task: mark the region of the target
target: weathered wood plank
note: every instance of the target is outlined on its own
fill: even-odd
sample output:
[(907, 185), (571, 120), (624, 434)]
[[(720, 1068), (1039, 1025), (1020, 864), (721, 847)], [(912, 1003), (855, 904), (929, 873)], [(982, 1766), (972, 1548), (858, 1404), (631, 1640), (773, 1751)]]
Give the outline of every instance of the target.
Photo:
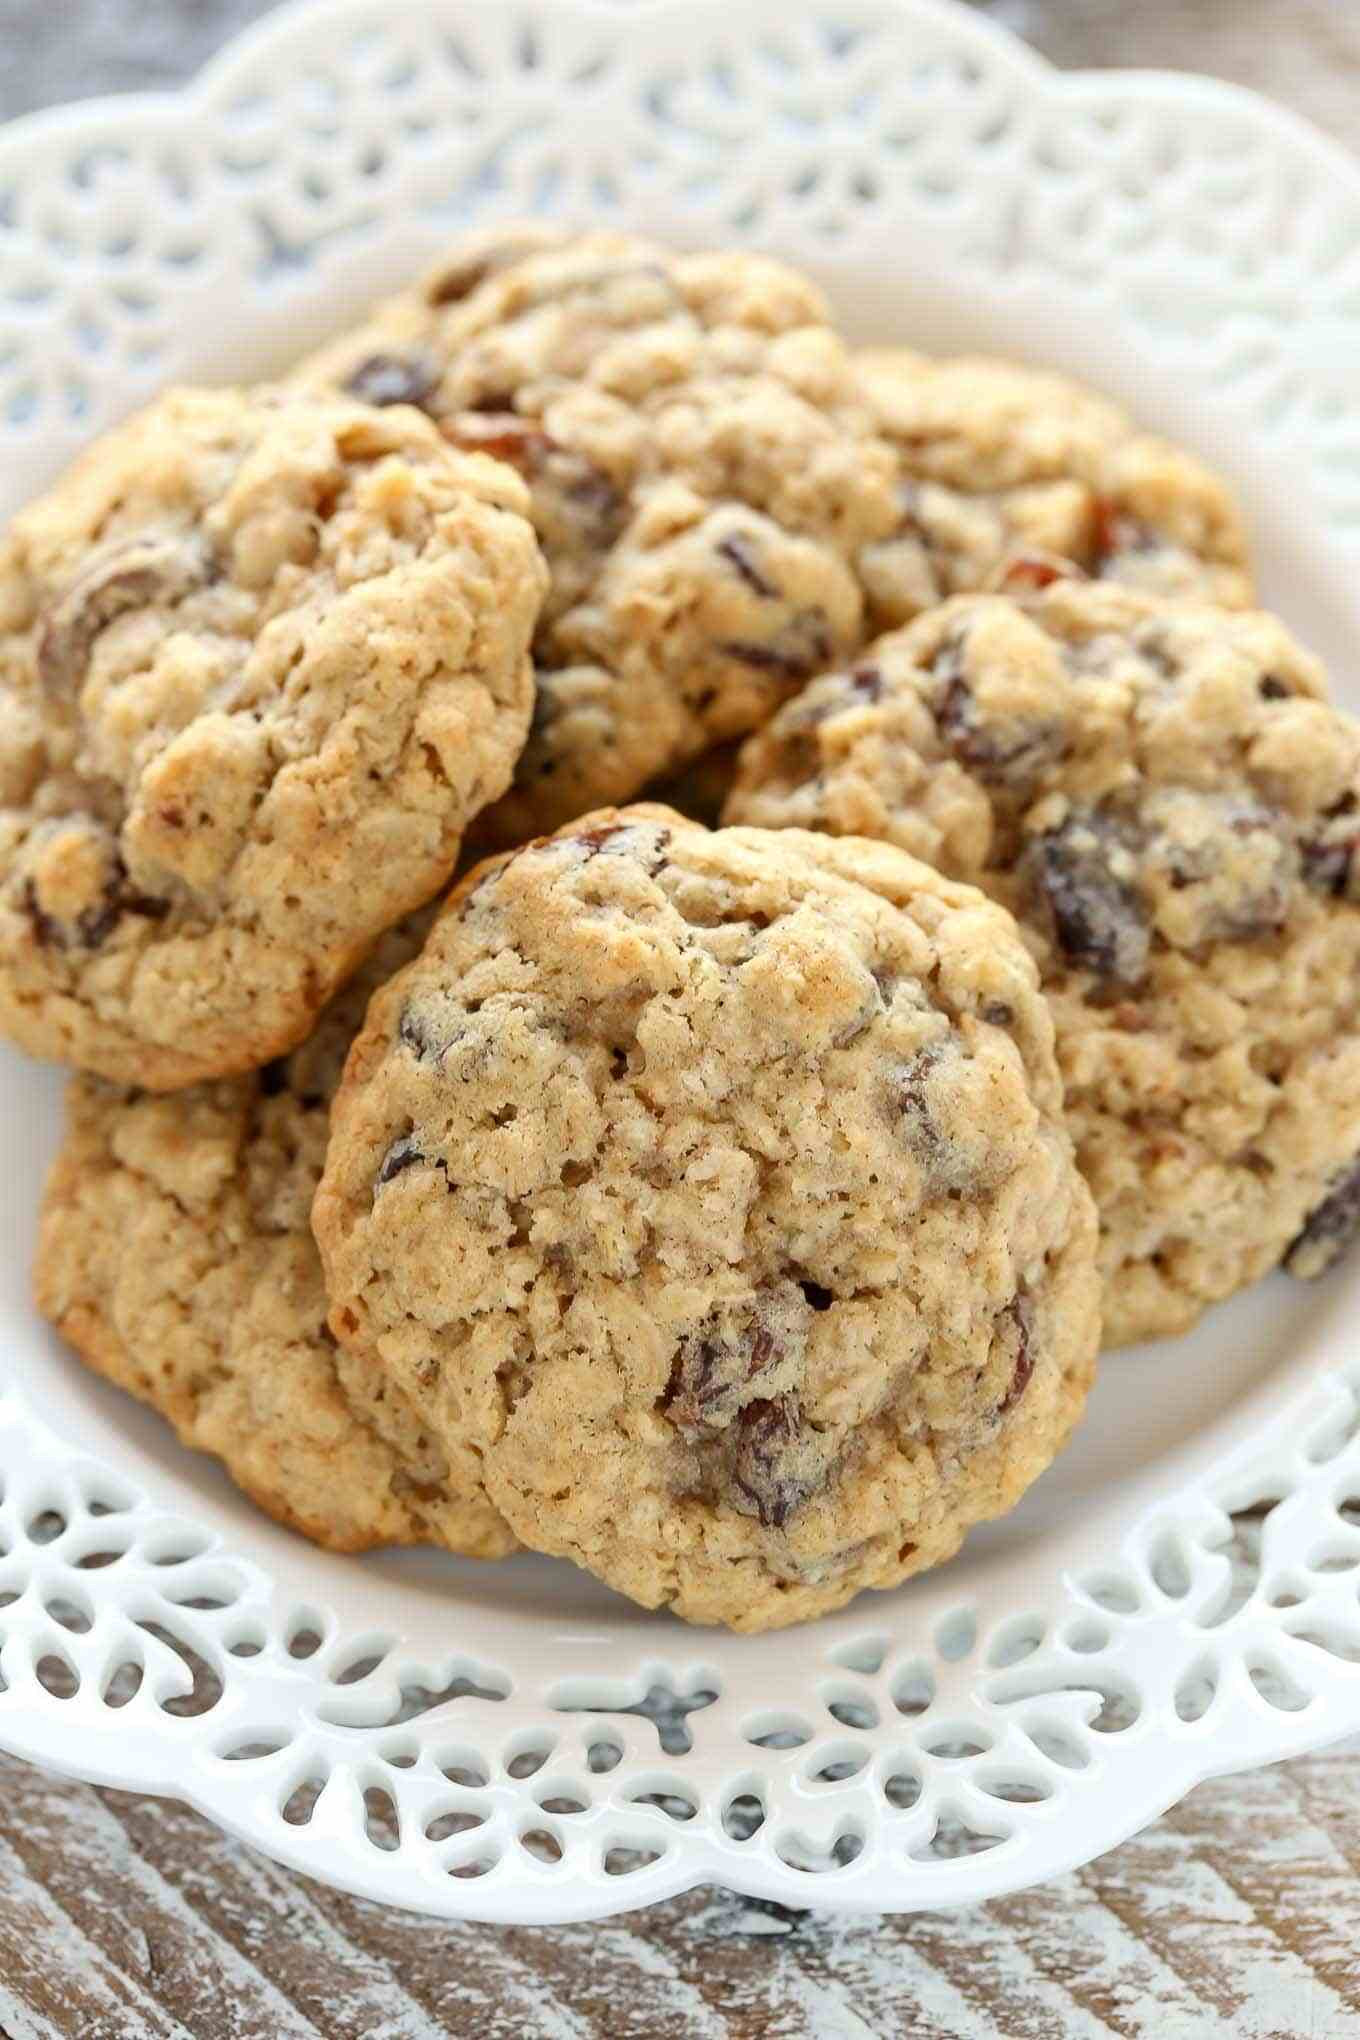
[(620, 2005), (627, 2005), (638, 2029), (659, 2040), (725, 2040), (729, 2029), (725, 2015), (706, 2000), (692, 1975), (686, 1974), (652, 1932), (649, 1916), (641, 1915), (592, 1925), (586, 1924), (547, 1933), (530, 1929), (508, 1930), (505, 1941), (542, 1980), (545, 1991), (568, 2003), (589, 2025), (591, 2033), (607, 2033)]
[(192, 2034), (216, 2021), (225, 2040), (324, 2040), (324, 2033), (293, 2008), (281, 1991), (218, 1935), (202, 1925), (176, 1889), (136, 1846), (97, 1793), (54, 1796), (38, 1772), (11, 1764), (6, 1779), (5, 1829), (9, 1844), (31, 1879), (113, 1971), (174, 2012)]
[[(237, 1844), (178, 1803), (106, 1792), (98, 1795), (116, 1822), (130, 1852), (151, 1864), (193, 1917), (202, 1949), (228, 1948), (252, 1967), (263, 1970), (304, 2021), (328, 2040), (437, 2040), (442, 2029), (405, 1990), (392, 1964), (355, 1945), (314, 1902), (308, 1884)], [(209, 1959), (201, 1965), (210, 1977), (216, 1965)]]
[(138, 1980), (124, 1963), (112, 1960), (88, 1938), (33, 1876), (5, 1832), (0, 1834), (0, 2030), (94, 2040), (199, 2040), (165, 2005), (151, 1973)]
[(1348, 0), (1143, 0), (1135, 7), (1118, 0), (991, 0), (982, 8), (1018, 30), (1058, 64), (1074, 68), (1131, 67), (1205, 71), (1265, 93), (1303, 112), (1354, 147), (1357, 97), (1360, 93), (1360, 11)]
[(0, 1758), (0, 2037), (9, 2040), (395, 2040), (933, 2040), (1360, 2040), (1360, 1753), (1352, 1749), (1205, 1786), (1154, 1828), (1085, 1870), (1040, 1890), (953, 1915), (831, 1920), (707, 1891), (604, 1925), (538, 1930), (432, 1924), (317, 1887), (232, 1842), (183, 1806), (58, 1781)]
[[(1243, 1998), (1239, 2021), (1261, 2018), (1266, 2008), (1308, 2005), (1319, 2030), (1343, 2040), (1360, 2034), (1360, 1978), (1355, 1955), (1360, 1929), (1360, 1888), (1343, 1852), (1326, 1828), (1303, 1814), (1293, 1778), (1333, 1759), (1321, 1757), (1243, 1775), (1197, 1793), (1169, 1815), (1165, 1827), (1207, 1864), (1238, 1901), (1248, 1922), (1237, 1937), (1238, 1975)], [(1352, 1792), (1360, 1786), (1360, 1764), (1351, 1756)], [(1225, 1939), (1220, 1945), (1225, 1960), (1230, 1960)]]

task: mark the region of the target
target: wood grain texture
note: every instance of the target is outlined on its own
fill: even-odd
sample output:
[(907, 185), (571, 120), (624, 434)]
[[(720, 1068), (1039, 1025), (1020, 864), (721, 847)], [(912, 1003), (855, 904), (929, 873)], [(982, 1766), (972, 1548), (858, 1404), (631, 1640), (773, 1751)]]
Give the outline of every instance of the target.
[[(959, 1914), (832, 1922), (706, 1890), (623, 1921), (545, 1931), (437, 1925), (351, 1899), (280, 1870), (176, 1804), (68, 1784), (0, 1757), (0, 2040), (553, 2040), (1212, 2040), (1360, 2040), (1360, 1743), (1202, 1788), (1156, 1826), (1089, 1868), (1042, 1889)], [(988, 8), (1063, 64), (1199, 68), (1269, 90), (1351, 141), (1360, 104), (1360, 0), (993, 0)], [(0, 111), (181, 76), (263, 7), (258, 0), (0, 0)]]
[(1096, 1864), (1042, 1889), (961, 1913), (836, 1921), (706, 1890), (626, 1920), (550, 1930), (437, 1925), (317, 1887), (230, 1841), (182, 1806), (51, 1779), (0, 1758), (0, 2036), (13, 2040), (429, 2040), (944, 2040), (1360, 2040), (1360, 1744), (1200, 1789), (1167, 1819)]
[(1266, 93), (1302, 112), (1353, 147), (1360, 96), (1360, 7), (1352, 0), (991, 0), (980, 9), (1006, 23), (1060, 65), (1077, 68), (1152, 68), (1208, 72)]

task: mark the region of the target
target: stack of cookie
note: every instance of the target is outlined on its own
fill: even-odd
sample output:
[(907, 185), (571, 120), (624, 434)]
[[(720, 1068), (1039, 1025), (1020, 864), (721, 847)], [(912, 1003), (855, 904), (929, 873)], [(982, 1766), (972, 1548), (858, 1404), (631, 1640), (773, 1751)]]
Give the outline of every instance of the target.
[(1222, 484), (1099, 398), (1036, 371), (843, 347), (812, 284), (749, 254), (678, 255), (624, 236), (525, 230), (481, 238), (271, 389), (175, 393), (111, 436), (13, 526), (0, 553), (0, 1027), (29, 1051), (74, 1064), (67, 1137), (47, 1191), (36, 1274), (40, 1304), (85, 1361), (160, 1409), (274, 1515), (338, 1550), (407, 1540), (491, 1558), (522, 1544), (570, 1558), (644, 1604), (752, 1630), (813, 1616), (950, 1556), (970, 1526), (1010, 1507), (1065, 1443), (1106, 1343), (1186, 1329), (1207, 1304), (1278, 1265), (1317, 1274), (1360, 1223), (1360, 730), (1329, 704), (1324, 675), (1252, 598), (1240, 525)]

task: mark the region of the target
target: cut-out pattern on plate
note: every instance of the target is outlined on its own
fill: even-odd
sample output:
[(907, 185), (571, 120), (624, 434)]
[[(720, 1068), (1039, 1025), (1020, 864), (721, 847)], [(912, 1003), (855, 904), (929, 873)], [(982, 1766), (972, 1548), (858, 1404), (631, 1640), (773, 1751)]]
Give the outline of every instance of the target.
[[(231, 1534), (167, 1508), (133, 1454), (106, 1468), (38, 1416), (18, 1317), (0, 1370), (0, 1745), (129, 1788), (177, 1791), (259, 1846), (319, 1878), (436, 1914), (529, 1921), (598, 1916), (713, 1878), (771, 1904), (900, 1908), (978, 1900), (1093, 1856), (1211, 1771), (1281, 1757), (1360, 1726), (1360, 1366), (1317, 1371), (1190, 1465), (1082, 1505), (1080, 1525), (957, 1588), (951, 1574), (786, 1638), (715, 1638), (635, 1616), (533, 1625), (487, 1589), (432, 1593), (417, 1633), (362, 1569), (347, 1570), (264, 1528)], [(172, 377), (263, 373), (474, 223), (526, 212), (769, 247), (814, 265), (833, 290), (854, 275), (866, 319), (904, 301), (998, 307), (1045, 304), (1054, 320), (1145, 352), (1153, 378), (1226, 406), (1264, 462), (1288, 457), (1315, 529), (1360, 560), (1360, 172), (1320, 138), (1251, 98), (1198, 81), (1057, 77), (976, 17), (935, 0), (662, 0), (619, 7), (571, 0), (331, 0), (270, 20), (180, 98), (96, 105), (22, 123), (0, 142), (0, 511), (37, 488), (86, 439)]]
[[(542, 1917), (606, 1908), (620, 1879), (649, 1898), (673, 1886), (686, 1863), (768, 1896), (810, 1888), (833, 1903), (873, 1865), (863, 1896), (973, 1887), (980, 1856), (997, 1860), (991, 1888), (1004, 1889), (1052, 1849), (1056, 1817), (1089, 1831), (1088, 1791), (1105, 1801), (1145, 1776), (1155, 1738), (1162, 1799), (1228, 1751), (1245, 1762), (1342, 1732), (1360, 1716), (1360, 1612), (1350, 1560), (1360, 1561), (1360, 1531), (1346, 1517), (1360, 1488), (1359, 1383), (1338, 1377), (1317, 1391), (1290, 1458), (1279, 1446), (1231, 1468), (1217, 1497), (1202, 1493), (1149, 1510), (1099, 1570), (1049, 1595), (1048, 1622), (1005, 1605), (950, 1607), (926, 1646), (916, 1624), (844, 1637), (828, 1650), (808, 1631), (803, 1705), (751, 1708), (751, 1659), (726, 1678), (719, 1647), (697, 1662), (680, 1642), (668, 1663), (649, 1655), (630, 1672), (556, 1679), (454, 1652), (442, 1663), (417, 1662), (390, 1636), (336, 1633), (329, 1616), (284, 1594), (264, 1569), (136, 1499), (113, 1515), (91, 1511), (86, 1469), (12, 1399), (0, 1407), (0, 1458), (9, 1470), (0, 1516), (0, 1741), (133, 1785), (182, 1775), (193, 1798), (286, 1859), (431, 1910)], [(478, 1900), (448, 1896), (476, 1877)]]

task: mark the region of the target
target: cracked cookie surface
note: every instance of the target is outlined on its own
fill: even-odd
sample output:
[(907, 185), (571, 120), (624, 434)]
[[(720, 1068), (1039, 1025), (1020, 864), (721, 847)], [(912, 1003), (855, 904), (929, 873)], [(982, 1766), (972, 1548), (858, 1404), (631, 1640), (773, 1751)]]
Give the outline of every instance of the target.
[(414, 411), (377, 412), (349, 401), (222, 390), (173, 392), (93, 446), (58, 485), (17, 517), (0, 547), (0, 1028), (28, 1050), (122, 1081), (163, 1089), (251, 1067), (292, 1046), (383, 930), (435, 892), (451, 872), (468, 819), (507, 785), (532, 707), (527, 647), (545, 581), (520, 482), (500, 465), (459, 455)]
[(883, 845), (747, 830), (708, 831), (661, 806), (603, 811), (470, 875), (447, 902), (420, 957), (376, 997), (348, 1063), (314, 1215), (339, 1339), (406, 1388), (439, 1439), (476, 1450), (490, 1500), (526, 1544), (573, 1560), (646, 1605), (754, 1631), (809, 1617), (950, 1556), (971, 1524), (1006, 1510), (1052, 1459), (1082, 1408), (1098, 1337), (1094, 1213), (1062, 1125), (1051, 1021), (1016, 929), (990, 902)]
[(987, 891), (1020, 919), (1054, 1014), (1070, 1127), (1101, 1214), (1107, 1342), (1184, 1331), (1206, 1306), (1283, 1261), (1295, 1274), (1317, 1274), (1342, 1251), (1360, 1218), (1360, 725), (1327, 703), (1323, 671), (1270, 616), (1212, 611), (1110, 587), (1058, 582), (1023, 607), (998, 597), (961, 598), (876, 643), (851, 670), (818, 680), (745, 747), (729, 820), (884, 839)]
[(903, 348), (877, 346), (856, 354), (856, 368), (876, 424), (898, 455), (899, 513), (894, 531), (863, 549), (859, 563), (873, 625), (880, 630), (900, 625), (951, 596), (999, 585), (1042, 586), (1064, 562), (1093, 577), (1238, 608), (1252, 600), (1246, 543), (1238, 513), (1225, 484), (1183, 449), (1140, 431), (1121, 407), (1066, 377), (991, 358), (933, 360)]
[(385, 937), (364, 969), (324, 1014), (315, 1034), (290, 1056), (255, 1073), (161, 1097), (78, 1076), (69, 1086), (66, 1133), (45, 1192), (35, 1272), (38, 1305), (88, 1365), (168, 1418), (185, 1444), (220, 1458), (240, 1487), (272, 1516), (332, 1550), (358, 1550), (381, 1544), (430, 1543), (489, 1558), (514, 1548), (514, 1538), (486, 1500), (474, 1471), (444, 1450), (388, 1375), (339, 1348), (326, 1325), (326, 1296), (308, 1216), (326, 1147), (328, 1107), (370, 992), (417, 951), (429, 917), (420, 916)]
[(491, 848), (518, 843), (604, 801), (626, 799), (713, 745), (747, 734), (802, 682), (853, 650), (863, 634), (863, 603), (854, 566), (861, 547), (897, 526), (893, 455), (871, 432), (863, 398), (817, 289), (786, 266), (750, 253), (680, 254), (628, 235), (502, 229), (463, 244), (418, 287), (379, 307), (367, 323), (302, 364), (302, 383), (343, 387), (374, 402), (415, 402), (458, 444), (491, 452), (524, 475), (552, 583), (535, 640), (537, 699), (533, 730), (511, 793), (478, 826), (477, 841)]

